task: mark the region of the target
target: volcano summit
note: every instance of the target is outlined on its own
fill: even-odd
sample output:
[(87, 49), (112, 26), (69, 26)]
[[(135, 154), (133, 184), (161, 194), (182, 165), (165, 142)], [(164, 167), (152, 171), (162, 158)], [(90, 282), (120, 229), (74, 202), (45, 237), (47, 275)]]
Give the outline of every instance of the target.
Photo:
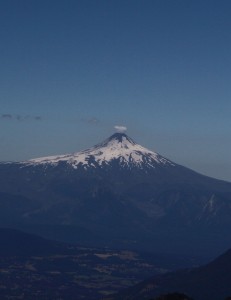
[(175, 163), (160, 155), (137, 144), (124, 133), (119, 132), (114, 134), (103, 142), (89, 149), (71, 154), (43, 157), (15, 163), (9, 162), (0, 164), (0, 225), (26, 230), (43, 235), (50, 238), (94, 246), (113, 246), (119, 248), (137, 248), (145, 250), (204, 253), (218, 254), (231, 246), (230, 232), (231, 228), (231, 183), (210, 178)]
[(89, 149), (71, 154), (62, 155), (38, 158), (29, 161), (24, 163), (33, 165), (44, 164), (51, 164), (56, 165), (61, 162), (65, 162), (73, 167), (73, 168), (84, 167), (85, 169), (93, 167), (103, 167), (109, 165), (113, 162), (117, 162), (120, 167), (129, 169), (134, 168), (155, 168), (156, 164), (165, 165), (174, 165), (172, 162), (163, 157), (158, 154), (147, 149), (137, 144), (129, 137), (124, 133), (115, 133), (110, 137), (103, 142)]

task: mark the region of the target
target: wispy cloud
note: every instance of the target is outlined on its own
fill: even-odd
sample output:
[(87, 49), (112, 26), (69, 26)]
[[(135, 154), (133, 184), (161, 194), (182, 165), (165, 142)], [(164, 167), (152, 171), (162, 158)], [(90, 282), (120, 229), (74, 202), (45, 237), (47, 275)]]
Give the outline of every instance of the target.
[(9, 114), (2, 114), (1, 117), (1, 119), (7, 119), (8, 120), (13, 118), (13, 115)]
[(114, 129), (118, 132), (123, 133), (127, 131), (127, 127), (125, 126), (118, 125), (114, 126)]
[(18, 115), (10, 114), (1, 114), (0, 117), (1, 120), (8, 120), (25, 121), (41, 121), (42, 119), (42, 117), (41, 116), (27, 115), (22, 115), (16, 114)]
[(100, 123), (100, 120), (98, 118), (94, 117), (89, 117), (91, 118), (85, 118), (81, 119), (82, 122), (92, 125), (96, 125)]
[(33, 118), (37, 121), (43, 120), (42, 119), (42, 117), (40, 116), (36, 116)]

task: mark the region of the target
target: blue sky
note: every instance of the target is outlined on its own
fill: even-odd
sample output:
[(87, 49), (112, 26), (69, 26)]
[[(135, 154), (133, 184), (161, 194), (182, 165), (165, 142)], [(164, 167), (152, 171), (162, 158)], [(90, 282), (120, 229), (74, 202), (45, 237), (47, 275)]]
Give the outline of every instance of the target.
[(13, 160), (24, 160), (29, 158), (77, 151), (93, 145), (112, 134), (114, 125), (125, 125), (128, 129), (128, 134), (140, 144), (163, 155), (176, 162), (210, 176), (231, 181), (231, 141), (230, 137), (231, 119), (231, 1), (149, 0), (97, 0), (68, 1), (39, 0), (1, 0), (0, 6), (0, 161)]

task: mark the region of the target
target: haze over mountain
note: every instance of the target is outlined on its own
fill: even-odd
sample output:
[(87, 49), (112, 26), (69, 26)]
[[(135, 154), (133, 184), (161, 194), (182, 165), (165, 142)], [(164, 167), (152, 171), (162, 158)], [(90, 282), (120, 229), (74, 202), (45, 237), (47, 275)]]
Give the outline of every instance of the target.
[(61, 240), (83, 243), (90, 245), (111, 245), (122, 248), (128, 247), (140, 249), (153, 249), (157, 251), (216, 254), (230, 246), (231, 242), (229, 232), (231, 228), (231, 183), (210, 178), (177, 164), (160, 155), (137, 144), (124, 133), (118, 132), (99, 144), (89, 149), (71, 154), (59, 155), (34, 159), (16, 163), (9, 162), (0, 164), (0, 225), (19, 228)]

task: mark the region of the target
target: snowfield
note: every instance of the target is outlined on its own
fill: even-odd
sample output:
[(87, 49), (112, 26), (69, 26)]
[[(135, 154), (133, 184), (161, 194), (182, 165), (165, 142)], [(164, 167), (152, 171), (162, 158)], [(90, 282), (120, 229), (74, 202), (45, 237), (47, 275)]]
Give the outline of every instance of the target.
[(150, 168), (154, 168), (156, 164), (169, 165), (174, 166), (175, 164), (169, 160), (156, 153), (145, 148), (140, 145), (135, 143), (130, 137), (123, 133), (116, 133), (110, 137), (103, 142), (89, 149), (74, 153), (70, 154), (59, 155), (53, 156), (44, 157), (33, 159), (23, 162), (23, 163), (28, 165), (49, 164), (56, 165), (61, 162), (65, 162), (77, 169), (80, 166), (84, 166), (85, 168), (94, 167), (94, 168), (109, 164), (113, 161), (118, 161), (119, 164), (124, 167), (130, 167), (143, 168), (144, 166)]

